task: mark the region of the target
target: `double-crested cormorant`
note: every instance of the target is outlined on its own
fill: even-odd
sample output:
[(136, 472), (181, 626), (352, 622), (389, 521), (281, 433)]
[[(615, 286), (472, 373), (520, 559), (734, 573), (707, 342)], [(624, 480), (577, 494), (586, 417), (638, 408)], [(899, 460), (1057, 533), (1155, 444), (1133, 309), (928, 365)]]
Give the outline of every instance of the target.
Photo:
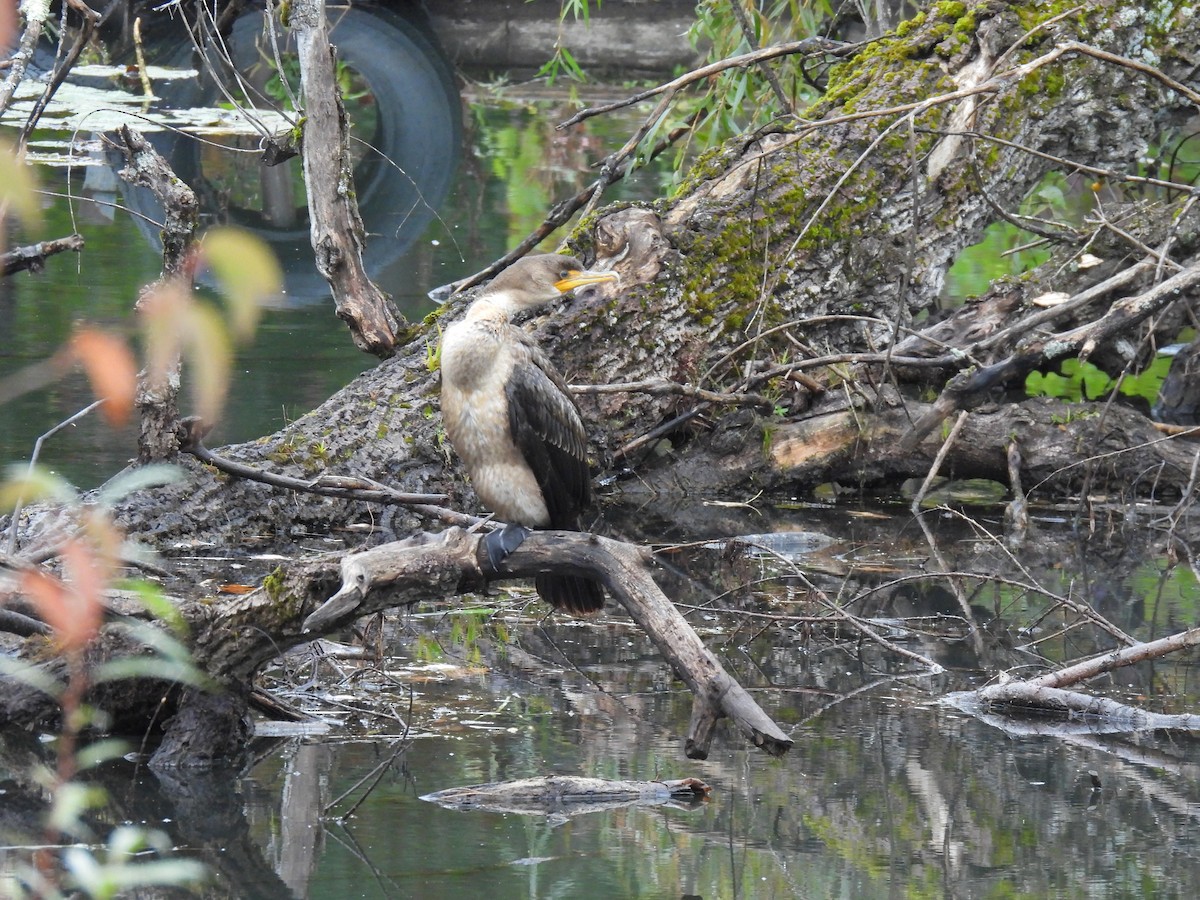
[[(516, 312), (545, 304), (576, 287), (615, 280), (615, 273), (584, 270), (577, 258), (545, 253), (520, 259), (486, 285), (462, 319), (447, 327), (441, 343), (441, 402), (445, 428), (451, 443), (464, 462), (478, 496), (508, 527), (487, 537), (486, 548), (494, 566), (520, 545), (529, 527), (580, 530), (579, 515), (591, 500), (591, 487), (586, 455), (587, 436), (577, 407), (562, 377), (529, 335), (509, 321)], [(604, 595), (599, 582), (574, 575), (542, 574), (535, 581), (540, 596), (553, 606), (577, 613), (593, 612), (603, 607)]]

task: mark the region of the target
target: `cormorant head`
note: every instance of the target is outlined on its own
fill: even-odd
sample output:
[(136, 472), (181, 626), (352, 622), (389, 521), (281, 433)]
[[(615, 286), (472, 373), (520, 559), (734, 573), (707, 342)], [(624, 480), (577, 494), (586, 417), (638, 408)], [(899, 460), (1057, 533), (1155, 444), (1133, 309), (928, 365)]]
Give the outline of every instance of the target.
[(578, 287), (617, 280), (617, 273), (584, 269), (579, 260), (573, 257), (550, 253), (528, 256), (518, 260), (492, 280), (485, 293), (505, 293), (512, 304), (519, 307), (532, 307), (547, 303), (565, 293)]

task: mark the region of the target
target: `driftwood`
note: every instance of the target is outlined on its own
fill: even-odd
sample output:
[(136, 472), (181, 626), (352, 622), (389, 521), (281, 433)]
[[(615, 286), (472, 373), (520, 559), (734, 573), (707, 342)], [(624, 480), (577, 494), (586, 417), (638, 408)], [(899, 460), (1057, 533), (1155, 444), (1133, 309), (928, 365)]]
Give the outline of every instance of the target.
[(1200, 731), (1200, 715), (1188, 714), (1172, 715), (1149, 712), (1104, 698), (1093, 697), (1064, 687), (1127, 666), (1200, 644), (1200, 626), (1153, 641), (1138, 643), (1026, 681), (1010, 681), (986, 686), (976, 691), (954, 693), (944, 698), (944, 702), (976, 715), (1001, 711), (1011, 715), (1048, 714), (1068, 716), (1072, 724), (1089, 732), (1120, 732), (1165, 729)]
[(424, 795), (419, 799), (457, 810), (474, 810), (531, 815), (545, 815), (561, 820), (577, 815), (633, 805), (646, 806), (683, 802), (692, 805), (704, 800), (712, 789), (700, 779), (690, 778), (667, 781), (617, 781), (586, 777), (554, 776), (450, 788)]
[(390, 299), (368, 278), (363, 262), (364, 229), (351, 185), (348, 124), (335, 76), (335, 59), (329, 40), (324, 0), (296, 0), (291, 7), (290, 26), (295, 32), (304, 98), (303, 165), (309, 205), (311, 239), (318, 270), (330, 284), (339, 317), (348, 324), (357, 347), (382, 358), (391, 357), (406, 325)]
[(550, 570), (589, 575), (600, 579), (613, 597), (621, 603), (695, 695), (693, 710), (685, 745), (686, 756), (695, 759), (707, 758), (716, 721), (727, 715), (754, 745), (776, 757), (787, 751), (793, 743), (719, 663), (650, 577), (651, 554), (638, 547), (594, 535), (565, 532), (535, 532), (495, 571), (490, 570), (478, 537), (455, 527), (432, 540), (397, 542), (346, 556), (341, 563), (342, 587), (304, 622), (305, 632), (323, 632), (366, 614), (396, 605), (390, 594), (378, 590), (385, 587), (409, 590), (432, 579), (439, 581), (457, 574), (477, 581), (495, 575), (530, 576)]

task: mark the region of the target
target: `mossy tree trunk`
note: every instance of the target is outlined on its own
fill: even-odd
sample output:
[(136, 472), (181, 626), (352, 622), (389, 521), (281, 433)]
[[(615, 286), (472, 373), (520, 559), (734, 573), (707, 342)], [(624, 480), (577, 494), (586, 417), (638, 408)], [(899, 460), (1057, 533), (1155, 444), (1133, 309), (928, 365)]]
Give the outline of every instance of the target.
[[(916, 377), (936, 392), (954, 370), (943, 367), (915, 373), (887, 366), (821, 367), (746, 382), (746, 376), (809, 357), (893, 348), (936, 305), (949, 265), (1003, 211), (1010, 213), (1053, 168), (1076, 173), (1080, 164), (1119, 173), (1133, 173), (1147, 146), (1195, 110), (1173, 83), (1188, 80), (1200, 24), (1172, 4), (1088, 4), (1073, 11), (1063, 3), (993, 1), (975, 5), (942, 2), (832, 68), (826, 98), (800, 120), (781, 120), (772, 132), (734, 139), (698, 163), (677, 196), (651, 208), (604, 211), (573, 238), (578, 251), (616, 261), (621, 290), (541, 319), (540, 337), (571, 382), (591, 384), (664, 378), (716, 391), (743, 389), (767, 396), (775, 412), (717, 405), (670, 433), (672, 452), (647, 458), (629, 455), (643, 476), (665, 486), (681, 473), (693, 484), (701, 472), (719, 489), (842, 478), (858, 483), (898, 477), (906, 467), (875, 460), (862, 416), (884, 407), (901, 411), (883, 434), (892, 448), (902, 421), (919, 419), (892, 385)], [(443, 437), (437, 401), (438, 379), (426, 363), (439, 332), (430, 327), (397, 353), (283, 431), (226, 450), (230, 456), (302, 478), (326, 474), (368, 476), (408, 492), (448, 492), (451, 506), (474, 510), (475, 502)], [(401, 536), (432, 524), (414, 513), (387, 514), (359, 503), (297, 494), (229, 478), (195, 464), (190, 483), (145, 493), (127, 502), (120, 513), (131, 533), (165, 548), (200, 541), (226, 545), (279, 543), (355, 523), (383, 524)], [(1030, 278), (995, 288), (1013, 317), (1048, 288), (1071, 294), (1145, 255), (1124, 234), (1153, 246), (1173, 226), (1172, 256), (1186, 267), (1194, 250), (1194, 212), (1175, 222), (1172, 209), (1161, 205), (1152, 216), (1097, 231), (1085, 248), (1105, 262), (1087, 270), (1068, 264), (1090, 237), (1069, 235), (1064, 254)], [(697, 403), (680, 393), (583, 393), (599, 461)], [(786, 429), (839, 405), (854, 407), (852, 439), (813, 465), (771, 452)], [(907, 455), (909, 470), (927, 469), (936, 440)], [(1156, 277), (1150, 268), (1103, 302), (1143, 289)], [(38, 513), (28, 514), (26, 540), (39, 531)], [(1011, 349), (1011, 342), (989, 348), (985, 363)], [(1007, 419), (989, 432), (999, 442), (1008, 431)], [(444, 312), (454, 317), (466, 299)]]

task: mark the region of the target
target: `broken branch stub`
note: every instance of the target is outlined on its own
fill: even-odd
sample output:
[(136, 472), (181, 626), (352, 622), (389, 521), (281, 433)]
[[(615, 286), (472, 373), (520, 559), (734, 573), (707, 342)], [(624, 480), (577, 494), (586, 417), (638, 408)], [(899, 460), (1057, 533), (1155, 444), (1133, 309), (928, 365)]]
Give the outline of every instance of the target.
[(303, 167), (311, 220), (310, 236), (318, 270), (330, 285), (339, 317), (349, 325), (356, 347), (384, 359), (393, 356), (406, 324), (387, 295), (367, 276), (362, 257), (364, 230), (353, 190), (347, 119), (335, 78), (335, 59), (329, 40), (324, 0), (295, 0), (289, 24), (296, 36), (305, 114), (302, 145)]

